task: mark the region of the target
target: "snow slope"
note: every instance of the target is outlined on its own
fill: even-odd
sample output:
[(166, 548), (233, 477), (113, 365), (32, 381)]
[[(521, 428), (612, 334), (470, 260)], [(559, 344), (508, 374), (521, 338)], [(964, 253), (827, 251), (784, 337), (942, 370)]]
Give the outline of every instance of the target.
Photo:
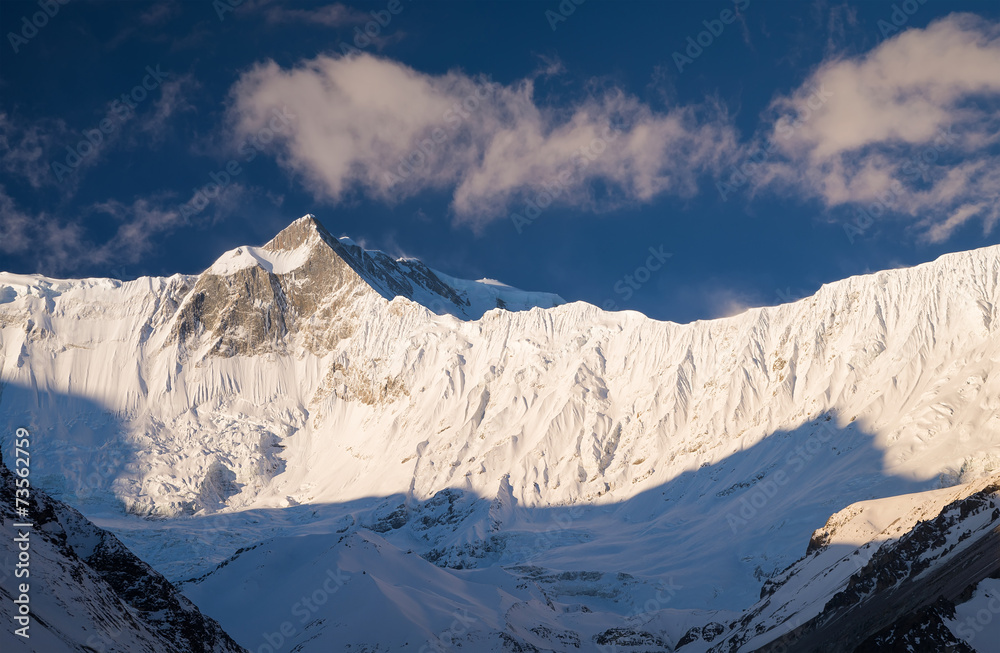
[[(211, 619), (204, 617), (193, 604), (157, 573), (127, 550), (114, 536), (94, 526), (72, 508), (51, 499), (36, 488), (31, 488), (27, 501), (16, 505), (27, 508), (27, 515), (15, 515), (15, 490), (24, 488), (22, 476), (16, 476), (0, 461), (0, 510), (5, 528), (1, 549), (4, 565), (0, 578), (3, 624), (0, 634), (0, 649), (8, 653), (27, 651), (50, 653), (96, 651), (130, 653), (246, 653)], [(26, 620), (15, 623), (15, 617), (25, 619), (19, 608), (25, 605), (30, 609)], [(15, 575), (14, 561), (22, 560)], [(12, 525), (30, 522), (30, 527)], [(26, 552), (26, 561), (18, 557)]]
[[(720, 619), (757, 601), (761, 584), (800, 558), (812, 535), (833, 513), (859, 501), (907, 494), (974, 481), (1000, 467), (1000, 342), (997, 337), (1000, 246), (949, 255), (929, 264), (842, 280), (795, 304), (751, 310), (731, 318), (680, 325), (590, 306), (512, 290), (491, 282), (460, 282), (412, 260), (395, 261), (335, 238), (307, 215), (264, 246), (228, 252), (204, 274), (122, 282), (96, 279), (68, 281), (0, 274), (0, 441), (7, 451), (12, 425), (28, 425), (41, 436), (37, 472), (46, 486), (116, 533), (172, 580), (200, 577), (242, 547), (306, 532), (333, 538), (374, 529), (391, 547), (416, 553), (453, 575), (455, 569), (503, 570), (536, 585), (554, 605), (577, 592), (560, 574), (597, 579), (587, 608), (631, 623), (660, 619), (644, 607), (643, 589), (668, 582), (675, 626), (658, 626), (654, 635), (670, 645), (691, 625), (691, 611), (719, 610)], [(168, 517), (154, 528), (137, 514)]]
[[(277, 641), (273, 633), (281, 633), (285, 641), (319, 650), (352, 650), (377, 641), (381, 650), (403, 650), (407, 645), (449, 648), (457, 644), (478, 651), (506, 651), (503, 633), (513, 635), (521, 642), (546, 649), (551, 645), (575, 647), (620, 621), (616, 616), (582, 609), (581, 603), (552, 604), (536, 586), (500, 569), (450, 571), (437, 567), (414, 553), (397, 548), (375, 533), (363, 531), (337, 536), (315, 535), (267, 540), (187, 590), (194, 601), (210, 604), (220, 617), (239, 626), (237, 637), (255, 651), (261, 644)], [(277, 593), (266, 603), (259, 600), (261, 592)], [(279, 605), (279, 624), (268, 611)], [(221, 586), (237, 590), (220, 592)]]

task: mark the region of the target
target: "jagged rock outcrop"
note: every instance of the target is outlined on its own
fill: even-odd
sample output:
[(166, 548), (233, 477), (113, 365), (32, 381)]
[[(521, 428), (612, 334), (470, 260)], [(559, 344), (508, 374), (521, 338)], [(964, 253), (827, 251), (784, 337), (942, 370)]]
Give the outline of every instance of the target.
[[(806, 556), (763, 585), (760, 601), (736, 621), (729, 624), (724, 639), (709, 650), (715, 653), (798, 651), (813, 653), (926, 650), (967, 652), (972, 650), (946, 625), (954, 616), (954, 605), (968, 595), (971, 588), (1000, 570), (1000, 476), (960, 487), (898, 501), (896, 511), (865, 506), (851, 506), (830, 518), (825, 527), (812, 536)], [(870, 514), (896, 515), (885, 530), (865, 532)], [(858, 538), (867, 542), (854, 547), (845, 544)]]
[[(166, 579), (130, 552), (114, 535), (92, 524), (73, 508), (51, 498), (36, 487), (30, 487), (26, 516), (15, 514), (16, 477), (0, 460), (0, 511), (6, 532), (0, 549), (4, 565), (0, 596), (6, 624), (0, 633), (0, 647), (5, 651), (44, 651), (48, 653), (96, 651), (130, 653), (246, 653), (214, 620), (204, 615)], [(15, 634), (15, 599), (26, 594), (31, 615), (25, 638)], [(25, 574), (14, 577), (14, 562), (23, 551), (27, 553), (27, 564), (18, 569)], [(31, 522), (31, 528), (14, 528), (13, 523)], [(13, 539), (26, 533), (24, 547)], [(27, 592), (21, 592), (21, 585), (27, 585)]]
[(199, 336), (211, 341), (207, 354), (225, 356), (248, 355), (285, 351), (288, 335), (303, 332), (308, 336), (307, 346), (316, 353), (326, 353), (358, 327), (357, 314), (353, 306), (357, 299), (371, 293), (388, 300), (401, 296), (421, 304), (433, 312), (468, 319), (480, 318), (485, 310), (501, 307), (514, 310), (535, 306), (552, 307), (564, 302), (558, 296), (544, 293), (526, 293), (502, 285), (458, 280), (438, 274), (417, 259), (394, 259), (380, 251), (366, 251), (348, 238), (336, 239), (314, 216), (308, 215), (296, 221), (260, 248), (242, 247), (225, 254), (199, 278), (174, 322), (172, 340), (185, 344)]
[(897, 621), (869, 637), (856, 648), (854, 653), (911, 653), (917, 651), (933, 651), (937, 653), (975, 653), (975, 650), (955, 635), (948, 626), (946, 622), (955, 618), (955, 607), (953, 603), (940, 597), (936, 602), (900, 617)]

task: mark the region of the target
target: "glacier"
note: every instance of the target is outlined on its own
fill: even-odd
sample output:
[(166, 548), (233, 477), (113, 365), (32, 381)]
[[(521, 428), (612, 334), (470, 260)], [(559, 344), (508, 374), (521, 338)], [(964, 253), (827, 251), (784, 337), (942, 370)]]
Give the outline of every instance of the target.
[[(0, 272), (0, 444), (6, 454), (17, 426), (37, 434), (33, 472), (45, 489), (112, 533), (182, 589), (242, 645), (256, 651), (278, 635), (285, 646), (395, 650), (460, 641), (484, 651), (519, 645), (548, 651), (611, 645), (619, 650), (705, 650), (719, 642), (763, 646), (730, 627), (742, 614), (774, 626), (775, 617), (757, 609), (762, 587), (782, 581), (833, 516), (858, 505), (972, 487), (1000, 471), (999, 246), (947, 255), (931, 263), (840, 280), (797, 302), (689, 324), (656, 321), (636, 312), (611, 312), (546, 293), (521, 291), (490, 280), (464, 281), (331, 235), (314, 216), (304, 216), (261, 247), (247, 246), (225, 253), (204, 273), (161, 278), (61, 280)], [(837, 587), (810, 585), (819, 594), (811, 604), (798, 589), (785, 614), (811, 618)], [(293, 613), (300, 593), (314, 585), (327, 602)], [(855, 548), (888, 540), (858, 527)], [(349, 591), (324, 589), (324, 573), (331, 570)], [(365, 616), (366, 608), (387, 615), (383, 625)]]

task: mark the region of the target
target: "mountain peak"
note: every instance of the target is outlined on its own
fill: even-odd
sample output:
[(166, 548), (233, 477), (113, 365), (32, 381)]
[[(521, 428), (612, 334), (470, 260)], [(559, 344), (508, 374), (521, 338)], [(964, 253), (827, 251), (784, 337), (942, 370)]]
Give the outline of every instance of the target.
[(318, 237), (328, 242), (334, 239), (313, 214), (307, 214), (294, 221), (272, 238), (262, 249), (273, 252), (294, 250), (314, 237)]
[(418, 259), (405, 257), (397, 259), (379, 250), (367, 250), (348, 237), (335, 238), (313, 214), (307, 214), (292, 223), (261, 248), (239, 248), (219, 261), (234, 259), (252, 264), (251, 257), (268, 269), (269, 254), (286, 254), (302, 250), (302, 256), (293, 256), (289, 260), (306, 260), (314, 245), (324, 244), (367, 284), (386, 299), (402, 296), (421, 304), (436, 314), (450, 314), (461, 319), (478, 319), (488, 310), (499, 308), (515, 311), (536, 307), (549, 308), (565, 303), (561, 297), (550, 293), (528, 292), (491, 280), (474, 281), (455, 278), (432, 269)]

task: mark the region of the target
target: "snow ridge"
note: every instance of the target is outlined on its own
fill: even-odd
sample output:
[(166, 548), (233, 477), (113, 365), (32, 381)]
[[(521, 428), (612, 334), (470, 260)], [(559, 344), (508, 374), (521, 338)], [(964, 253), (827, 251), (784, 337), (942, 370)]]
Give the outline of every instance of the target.
[[(490, 280), (470, 281), (455, 278), (433, 270), (414, 257), (394, 259), (380, 250), (365, 250), (348, 237), (334, 238), (311, 213), (294, 222), (264, 248), (280, 259), (290, 258), (301, 266), (303, 253), (320, 239), (341, 258), (370, 286), (388, 300), (401, 296), (421, 304), (437, 314), (450, 314), (462, 319), (479, 319), (487, 311), (497, 308), (512, 310), (526, 310), (534, 306), (549, 308), (566, 303), (560, 296), (551, 293), (527, 292)], [(286, 271), (294, 270), (293, 263), (285, 263)], [(271, 258), (264, 257), (264, 261), (270, 264)]]
[[(293, 533), (359, 535), (374, 532), (388, 545), (454, 576), (509, 574), (540, 588), (540, 596), (519, 595), (527, 631), (543, 623), (549, 635), (523, 635), (541, 649), (570, 650), (558, 633), (627, 641), (623, 623), (640, 621), (653, 638), (673, 646), (693, 625), (728, 621), (759, 599), (761, 585), (795, 562), (830, 515), (852, 504), (973, 482), (1000, 469), (1000, 338), (1000, 246), (949, 255), (926, 265), (845, 279), (795, 303), (682, 325), (575, 303), (550, 307), (527, 293), (519, 304), (492, 282), (459, 282), (411, 260), (396, 261), (334, 237), (307, 215), (263, 246), (225, 255), (204, 274), (119, 282), (0, 275), (0, 445), (8, 450), (14, 426), (28, 425), (39, 434), (38, 481), (110, 529), (173, 580), (201, 577), (242, 548), (273, 540), (276, 554)], [(604, 615), (600, 633), (573, 624), (548, 605), (574, 605)], [(511, 607), (496, 584), (468, 591), (497, 615)], [(330, 637), (364, 638), (348, 624), (332, 628)], [(660, 609), (650, 615), (640, 607), (660, 593)], [(442, 581), (439, 609), (447, 614), (447, 576)], [(155, 530), (137, 515), (165, 517)], [(485, 310), (499, 299), (517, 310)], [(430, 310), (433, 296), (448, 310)]]

